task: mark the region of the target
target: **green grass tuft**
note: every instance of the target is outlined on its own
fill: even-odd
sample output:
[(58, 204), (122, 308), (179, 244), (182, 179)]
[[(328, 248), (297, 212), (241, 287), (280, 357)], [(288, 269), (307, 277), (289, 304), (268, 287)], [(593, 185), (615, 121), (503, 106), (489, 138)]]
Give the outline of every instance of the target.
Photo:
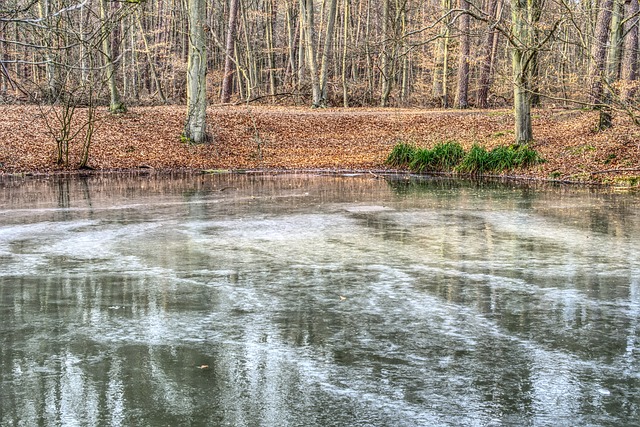
[(431, 149), (419, 149), (412, 145), (402, 143), (395, 146), (387, 160), (388, 165), (403, 167), (408, 166), (410, 170), (420, 173), (431, 171), (455, 171), (463, 173), (478, 174), (493, 171), (505, 171), (534, 165), (544, 162), (536, 151), (525, 145), (512, 145), (508, 147), (501, 146), (489, 151), (476, 143), (466, 154), (461, 145), (454, 141), (447, 142), (438, 144)]
[(441, 170), (451, 170), (462, 160), (465, 155), (465, 153), (461, 145), (456, 142), (451, 141), (437, 145), (432, 150), (435, 162), (435, 167)]
[(411, 162), (409, 164), (410, 169), (417, 172), (432, 171), (445, 171), (452, 170), (460, 161), (464, 156), (464, 151), (461, 145), (456, 142), (451, 141), (438, 144), (432, 149), (420, 149), (416, 151)]
[(426, 170), (432, 169), (432, 165), (434, 164), (434, 154), (432, 150), (426, 149), (418, 149), (415, 153), (409, 164), (409, 168), (413, 171), (420, 173), (424, 172)]
[(474, 174), (480, 174), (490, 170), (490, 155), (485, 148), (475, 143), (459, 164), (456, 169), (460, 172)]
[(409, 165), (413, 159), (417, 150), (415, 146), (411, 144), (404, 143), (400, 143), (395, 145), (393, 149), (387, 158), (386, 163), (392, 166), (401, 167)]

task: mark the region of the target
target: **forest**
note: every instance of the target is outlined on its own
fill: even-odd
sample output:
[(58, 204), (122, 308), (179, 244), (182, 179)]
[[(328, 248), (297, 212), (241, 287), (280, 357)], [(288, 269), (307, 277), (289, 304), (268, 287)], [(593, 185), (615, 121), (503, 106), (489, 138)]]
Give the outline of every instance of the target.
[[(88, 107), (89, 124), (94, 106), (107, 106), (112, 113), (124, 112), (129, 106), (187, 105), (183, 139), (192, 142), (204, 142), (212, 135), (206, 124), (206, 107), (256, 104), (317, 107), (375, 107), (459, 109), (511, 108), (514, 113), (514, 142), (527, 144), (534, 141), (531, 107), (582, 109), (597, 112), (594, 127), (599, 130), (609, 129), (616, 114), (638, 124), (638, 0), (223, 0), (5, 0), (0, 7), (0, 100), (5, 104), (59, 105), (71, 116), (77, 107)], [(72, 132), (58, 112), (63, 134)], [(58, 145), (58, 163), (62, 163), (66, 147)]]

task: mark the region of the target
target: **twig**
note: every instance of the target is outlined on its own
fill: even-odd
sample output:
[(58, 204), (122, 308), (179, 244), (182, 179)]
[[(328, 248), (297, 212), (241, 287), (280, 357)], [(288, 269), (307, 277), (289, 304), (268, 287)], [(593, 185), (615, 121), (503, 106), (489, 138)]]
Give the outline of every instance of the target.
[(591, 175), (607, 173), (611, 173), (630, 172), (640, 172), (640, 168), (624, 168), (620, 169), (611, 169), (594, 171), (590, 173)]
[(242, 100), (238, 101), (233, 105), (239, 105), (241, 104), (253, 102), (264, 98), (273, 97), (282, 97), (293, 96), (296, 94), (294, 93), (289, 92), (285, 93), (282, 93), (272, 94), (257, 96), (253, 98), (246, 100)]

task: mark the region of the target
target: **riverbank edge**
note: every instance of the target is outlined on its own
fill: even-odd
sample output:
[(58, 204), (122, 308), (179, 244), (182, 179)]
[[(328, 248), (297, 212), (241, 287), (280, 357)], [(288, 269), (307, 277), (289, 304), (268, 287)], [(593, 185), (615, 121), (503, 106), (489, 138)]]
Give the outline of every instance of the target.
[(30, 171), (11, 173), (0, 172), (0, 182), (26, 178), (39, 179), (67, 179), (118, 176), (145, 177), (154, 176), (170, 176), (174, 175), (187, 176), (222, 175), (306, 175), (355, 177), (360, 176), (374, 179), (399, 178), (420, 180), (432, 178), (484, 182), (525, 185), (559, 186), (581, 188), (594, 188), (606, 190), (635, 192), (640, 191), (640, 187), (620, 186), (598, 181), (585, 181), (546, 179), (524, 175), (474, 174), (468, 174), (441, 172), (416, 173), (403, 169), (273, 169), (266, 168), (248, 169), (229, 169), (211, 170), (196, 168), (124, 168), (120, 169), (87, 169), (61, 170), (44, 172)]
[[(396, 144), (405, 143), (428, 148), (443, 142), (459, 142), (466, 151), (476, 144), (488, 150), (513, 143), (513, 118), (509, 110), (485, 110), (445, 111), (418, 109), (401, 110), (355, 109), (313, 111), (299, 108), (258, 106), (248, 108), (210, 107), (207, 113), (215, 143), (192, 146), (179, 140), (185, 112), (182, 106), (138, 107), (123, 115), (111, 115), (102, 110), (89, 157), (89, 168), (77, 169), (81, 143), (72, 145), (67, 166), (56, 165), (55, 144), (40, 111), (34, 106), (4, 106), (0, 111), (0, 176), (64, 176), (115, 173), (202, 173), (220, 171), (239, 173), (355, 173), (420, 175), (407, 170), (388, 165), (384, 162)], [(581, 110), (538, 109), (533, 117), (535, 140), (530, 146), (546, 161), (528, 168), (481, 175), (427, 171), (426, 176), (446, 176), (467, 179), (483, 179), (635, 189), (640, 188), (640, 129), (623, 117), (617, 117), (614, 127), (604, 132), (594, 132), (595, 113)]]

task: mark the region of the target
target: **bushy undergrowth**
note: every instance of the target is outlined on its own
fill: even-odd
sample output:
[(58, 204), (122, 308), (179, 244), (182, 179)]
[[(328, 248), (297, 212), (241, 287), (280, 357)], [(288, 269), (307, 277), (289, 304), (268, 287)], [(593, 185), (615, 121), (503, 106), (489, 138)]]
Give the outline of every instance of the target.
[(466, 153), (458, 142), (448, 142), (438, 144), (431, 149), (420, 149), (410, 144), (402, 143), (397, 144), (387, 158), (387, 164), (398, 167), (407, 167), (414, 172), (445, 171), (475, 174), (504, 171), (531, 166), (544, 161), (535, 150), (523, 145), (501, 146), (488, 151), (483, 147), (476, 144)]

